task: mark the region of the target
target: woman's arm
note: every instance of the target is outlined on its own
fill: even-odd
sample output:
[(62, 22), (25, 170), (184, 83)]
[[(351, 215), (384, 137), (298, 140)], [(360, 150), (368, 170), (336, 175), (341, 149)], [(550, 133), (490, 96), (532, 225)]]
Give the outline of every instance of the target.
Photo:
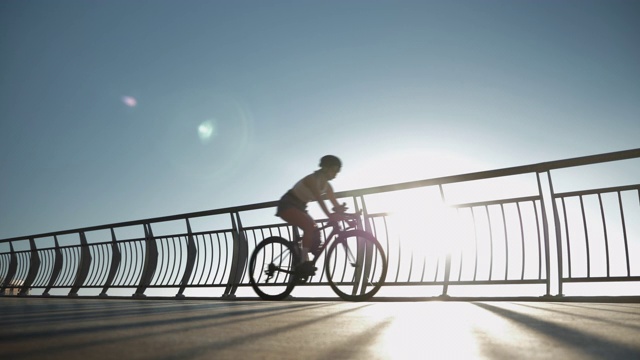
[[(310, 174), (303, 179), (303, 183), (304, 183), (306, 187), (310, 189), (314, 197), (319, 204), (325, 214), (330, 217), (332, 213), (328, 209), (320, 192), (318, 181), (315, 174)], [(331, 187), (327, 181), (327, 194), (334, 205), (336, 204), (335, 196)]]

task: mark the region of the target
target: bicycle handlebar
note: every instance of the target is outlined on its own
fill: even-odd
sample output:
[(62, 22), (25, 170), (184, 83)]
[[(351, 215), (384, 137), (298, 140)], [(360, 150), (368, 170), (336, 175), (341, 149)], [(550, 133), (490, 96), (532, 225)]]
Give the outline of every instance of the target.
[(345, 221), (350, 229), (357, 226), (360, 220), (360, 216), (362, 215), (362, 210), (358, 211), (360, 212), (354, 213), (338, 213), (342, 219), (338, 220), (331, 220), (330, 218), (326, 225), (322, 226), (319, 230), (331, 227), (335, 227), (340, 226), (339, 221)]

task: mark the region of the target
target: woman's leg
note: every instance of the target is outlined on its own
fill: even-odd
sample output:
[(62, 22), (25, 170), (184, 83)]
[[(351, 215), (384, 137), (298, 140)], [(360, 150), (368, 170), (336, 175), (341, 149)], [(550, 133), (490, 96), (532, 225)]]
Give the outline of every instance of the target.
[(291, 225), (299, 227), (303, 230), (303, 236), (302, 241), (303, 247), (307, 252), (311, 247), (313, 242), (312, 237), (313, 233), (316, 228), (315, 221), (305, 212), (293, 207), (291, 207), (284, 210), (280, 211), (278, 215), (284, 220)]

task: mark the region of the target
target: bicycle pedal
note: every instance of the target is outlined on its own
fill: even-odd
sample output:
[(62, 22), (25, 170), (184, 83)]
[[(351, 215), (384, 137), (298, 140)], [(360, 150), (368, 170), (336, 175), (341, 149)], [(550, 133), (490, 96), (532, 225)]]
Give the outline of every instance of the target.
[(297, 266), (296, 271), (300, 277), (308, 277), (316, 275), (317, 267), (313, 266), (313, 263), (309, 262), (305, 262)]

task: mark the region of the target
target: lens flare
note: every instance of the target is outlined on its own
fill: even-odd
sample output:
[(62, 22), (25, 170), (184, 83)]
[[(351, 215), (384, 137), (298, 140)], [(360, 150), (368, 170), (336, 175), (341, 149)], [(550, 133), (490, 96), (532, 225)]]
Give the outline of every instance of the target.
[(122, 99), (122, 101), (126, 106), (131, 107), (136, 107), (137, 105), (137, 101), (134, 97), (130, 96), (123, 96)]
[(211, 139), (215, 134), (215, 125), (214, 121), (210, 120), (209, 120), (202, 122), (198, 127), (198, 135), (202, 143), (206, 143), (210, 141)]

